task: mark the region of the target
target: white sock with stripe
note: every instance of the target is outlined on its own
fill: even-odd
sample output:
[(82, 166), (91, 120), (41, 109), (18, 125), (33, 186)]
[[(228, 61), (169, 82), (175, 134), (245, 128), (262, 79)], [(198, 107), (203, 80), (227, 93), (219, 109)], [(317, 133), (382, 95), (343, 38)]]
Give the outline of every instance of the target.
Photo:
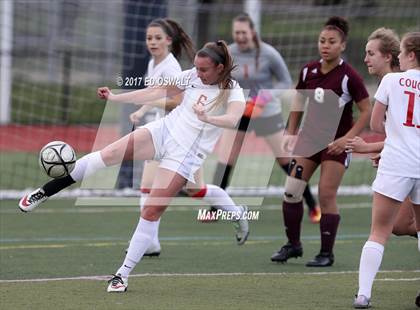
[[(242, 212), (242, 208), (236, 205), (235, 203), (227, 193), (227, 192), (218, 186), (211, 184), (207, 184), (205, 190), (204, 189), (194, 196), (194, 198), (200, 198), (208, 204), (216, 208), (216, 209), (220, 209), (225, 211), (236, 212)], [(203, 197), (204, 190), (205, 192)], [(201, 192), (201, 197), (200, 195)]]

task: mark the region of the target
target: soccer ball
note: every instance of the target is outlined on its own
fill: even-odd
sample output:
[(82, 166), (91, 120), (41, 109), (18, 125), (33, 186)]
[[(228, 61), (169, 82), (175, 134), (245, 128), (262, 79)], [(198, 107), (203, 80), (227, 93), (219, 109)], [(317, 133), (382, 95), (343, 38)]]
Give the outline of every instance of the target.
[(64, 142), (60, 141), (53, 141), (44, 146), (41, 150), (39, 156), (39, 164), (41, 168), (45, 171), (47, 175), (53, 178), (59, 178), (64, 177), (70, 174), (75, 167), (76, 157), (75, 153), (71, 146)]

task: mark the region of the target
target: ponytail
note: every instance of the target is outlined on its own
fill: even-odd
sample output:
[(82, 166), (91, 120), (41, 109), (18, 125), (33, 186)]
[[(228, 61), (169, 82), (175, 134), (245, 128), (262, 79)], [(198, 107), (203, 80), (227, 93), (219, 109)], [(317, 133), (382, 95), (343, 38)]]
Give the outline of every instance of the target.
[(420, 32), (407, 32), (403, 37), (401, 41), (402, 41), (402, 45), (404, 46), (405, 50), (407, 53), (414, 52), (417, 62), (417, 66), (420, 66)]

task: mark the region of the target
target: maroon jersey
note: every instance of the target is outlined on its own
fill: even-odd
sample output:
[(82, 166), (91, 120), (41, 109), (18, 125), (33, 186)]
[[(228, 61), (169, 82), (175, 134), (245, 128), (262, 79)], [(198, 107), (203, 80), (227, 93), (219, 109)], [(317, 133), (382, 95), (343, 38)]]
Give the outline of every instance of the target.
[[(309, 103), (304, 127), (308, 124), (312, 123), (315, 129), (320, 130), (321, 125), (326, 125), (326, 120), (330, 120), (330, 125), (337, 130), (333, 133), (334, 140), (343, 136), (350, 130), (353, 125), (352, 107), (353, 103), (361, 101), (369, 96), (362, 79), (358, 73), (347, 63), (341, 60), (338, 66), (326, 74), (321, 73), (321, 61), (312, 61), (305, 65), (301, 71), (298, 84), (295, 89), (302, 90), (314, 90), (314, 96), (309, 96)], [(325, 104), (324, 110), (320, 109), (320, 103), (315, 101), (316, 92), (315, 89), (332, 90), (339, 99)], [(334, 114), (341, 113), (341, 117), (335, 116), (337, 124), (334, 123)], [(326, 96), (325, 100), (328, 101), (332, 96)], [(314, 133), (318, 130), (310, 131)]]

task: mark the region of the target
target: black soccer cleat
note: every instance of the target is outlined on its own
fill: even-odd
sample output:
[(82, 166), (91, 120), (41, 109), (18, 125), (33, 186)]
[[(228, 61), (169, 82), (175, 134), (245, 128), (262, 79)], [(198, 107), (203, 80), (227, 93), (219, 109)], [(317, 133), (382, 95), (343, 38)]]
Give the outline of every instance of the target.
[(156, 251), (155, 252), (151, 252), (149, 253), (147, 252), (142, 256), (147, 257), (159, 257), (161, 253), (160, 251)]
[(278, 252), (274, 253), (271, 257), (271, 261), (276, 262), (280, 262), (282, 263), (287, 262), (288, 259), (293, 257), (295, 258), (302, 257), (303, 253), (303, 250), (301, 246), (294, 246), (289, 242), (281, 248)]
[(306, 265), (308, 267), (325, 267), (332, 266), (334, 262), (334, 255), (331, 253), (326, 252), (322, 252), (317, 255), (316, 255), (314, 259), (310, 260)]
[(415, 300), (415, 304), (418, 305), (416, 306), (420, 308), (420, 292), (419, 292)]

